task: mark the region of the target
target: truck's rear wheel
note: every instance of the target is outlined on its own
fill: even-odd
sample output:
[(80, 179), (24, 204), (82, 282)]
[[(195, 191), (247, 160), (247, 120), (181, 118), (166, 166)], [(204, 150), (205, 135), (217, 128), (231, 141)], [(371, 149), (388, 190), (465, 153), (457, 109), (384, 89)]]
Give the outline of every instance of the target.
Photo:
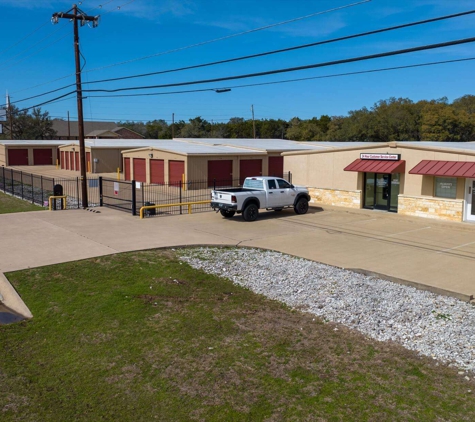
[(296, 214), (306, 214), (309, 208), (308, 201), (306, 198), (303, 197), (299, 199), (295, 205), (294, 210)]
[(250, 204), (246, 206), (246, 207), (243, 211), (243, 219), (246, 221), (254, 221), (257, 219), (258, 213), (258, 209), (257, 205), (253, 204)]
[(231, 218), (235, 215), (235, 211), (224, 210), (220, 210), (221, 215), (225, 218)]

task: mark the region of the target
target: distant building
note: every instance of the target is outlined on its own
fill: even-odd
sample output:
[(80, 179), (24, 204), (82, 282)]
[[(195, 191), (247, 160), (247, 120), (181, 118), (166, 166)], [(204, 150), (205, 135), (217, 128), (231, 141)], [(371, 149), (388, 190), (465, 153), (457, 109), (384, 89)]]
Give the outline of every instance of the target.
[[(118, 126), (113, 122), (105, 122), (95, 121), (91, 122), (85, 121), (84, 124), (85, 139), (144, 139), (144, 136), (128, 128)], [(78, 125), (78, 121), (70, 121), (57, 119), (53, 119), (53, 128), (56, 132), (56, 135), (54, 139), (61, 140), (79, 140)]]

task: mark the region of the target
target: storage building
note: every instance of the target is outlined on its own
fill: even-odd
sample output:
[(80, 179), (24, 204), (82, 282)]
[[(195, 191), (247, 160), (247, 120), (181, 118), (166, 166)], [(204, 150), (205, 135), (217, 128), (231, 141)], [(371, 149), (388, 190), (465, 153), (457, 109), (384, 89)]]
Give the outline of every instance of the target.
[(475, 143), (434, 142), (349, 143), (311, 143), (317, 147), (322, 144), (332, 146), (323, 150), (284, 152), (284, 170), (292, 172), (294, 183), (308, 185), (313, 202), (353, 208), (365, 208), (375, 210), (395, 212), (400, 214), (455, 221), (475, 221)]

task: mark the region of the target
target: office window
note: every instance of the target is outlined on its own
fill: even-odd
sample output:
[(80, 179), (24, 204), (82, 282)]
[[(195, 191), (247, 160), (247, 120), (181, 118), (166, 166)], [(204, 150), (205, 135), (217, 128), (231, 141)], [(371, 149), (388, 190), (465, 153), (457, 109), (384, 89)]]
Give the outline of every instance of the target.
[(433, 196), (445, 198), (455, 199), (456, 197), (457, 178), (445, 177), (435, 177), (435, 195)]

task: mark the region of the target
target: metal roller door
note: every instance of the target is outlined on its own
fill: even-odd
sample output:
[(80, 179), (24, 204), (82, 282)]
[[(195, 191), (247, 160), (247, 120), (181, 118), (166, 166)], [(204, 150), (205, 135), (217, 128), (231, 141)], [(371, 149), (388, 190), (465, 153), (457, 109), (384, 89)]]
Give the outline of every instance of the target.
[(74, 163), (74, 152), (70, 151), (69, 153), (70, 161), (70, 168), (71, 170), (75, 170)]
[(269, 157), (268, 168), (269, 168), (268, 175), (268, 176), (283, 177), (284, 163), (284, 159), (281, 155), (277, 157)]
[(61, 163), (61, 169), (65, 169), (65, 152), (63, 151), (61, 151), (61, 161), (60, 159)]
[(223, 186), (232, 185), (232, 176), (233, 160), (209, 160), (208, 163), (208, 186), (210, 187), (214, 186), (215, 180), (217, 186)]
[(130, 181), (131, 180), (130, 171), (130, 158), (124, 158), (124, 178), (126, 181)]
[(21, 165), (21, 166), (29, 164), (28, 159), (28, 149), (8, 149), (8, 165), (10, 166)]
[(69, 154), (69, 153), (67, 150), (65, 153), (65, 169), (68, 170), (70, 169)]
[(153, 184), (164, 184), (165, 182), (164, 167), (164, 160), (152, 159), (150, 161), (150, 182)]
[(75, 166), (77, 167), (75, 167), (78, 172), (80, 169), (80, 165), (79, 152), (75, 152)]
[(52, 165), (53, 163), (53, 150), (51, 149), (33, 149), (33, 165)]
[(146, 182), (146, 159), (135, 158), (133, 159), (134, 179), (135, 181), (144, 182)]
[(180, 161), (170, 160), (169, 163), (169, 184), (179, 185), (182, 180), (183, 176), (185, 172), (185, 165), (184, 161)]
[(246, 177), (261, 176), (262, 174), (262, 159), (250, 159), (246, 160), (240, 160), (240, 184), (242, 185)]

